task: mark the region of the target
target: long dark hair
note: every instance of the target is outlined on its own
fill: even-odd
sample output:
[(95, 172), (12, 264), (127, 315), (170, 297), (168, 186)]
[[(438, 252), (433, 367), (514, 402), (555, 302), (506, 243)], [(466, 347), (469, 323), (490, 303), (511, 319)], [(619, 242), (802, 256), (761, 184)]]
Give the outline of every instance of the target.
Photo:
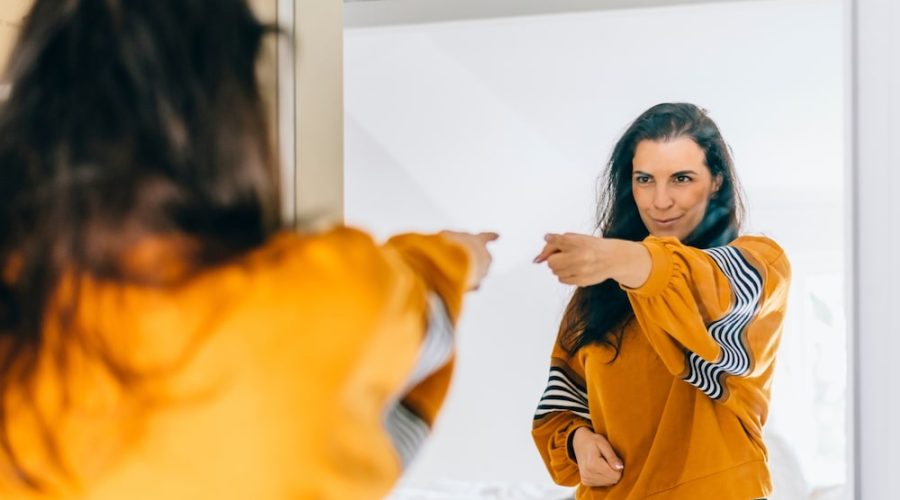
[(44, 343), (43, 335), (50, 319), (47, 314), (64, 277), (89, 275), (112, 280), (154, 282), (154, 276), (134, 276), (122, 263), (122, 255), (131, 246), (152, 236), (186, 242), (172, 248), (191, 270), (199, 271), (235, 258), (265, 241), (280, 225), (278, 191), (265, 114), (255, 73), (263, 35), (275, 29), (259, 23), (244, 0), (36, 0), (24, 23), (6, 73), (12, 91), (0, 106), (0, 355), (0, 445), (16, 466), (9, 438), (7, 392), (29, 378)]
[[(643, 140), (664, 141), (685, 137), (694, 141), (705, 152), (705, 163), (714, 178), (720, 176), (722, 183), (714, 197), (710, 200), (704, 217), (699, 225), (682, 243), (699, 248), (707, 248), (724, 245), (735, 239), (742, 224), (743, 205), (730, 151), (717, 126), (704, 110), (693, 104), (681, 103), (665, 103), (654, 106), (639, 116), (628, 128), (615, 146), (601, 183), (597, 229), (603, 237), (640, 241), (650, 234), (641, 219), (632, 193), (633, 159), (637, 145)], [(584, 346), (594, 344), (606, 345), (614, 350), (613, 360), (619, 354), (625, 327), (634, 315), (626, 294), (613, 279), (598, 284), (577, 289), (567, 307), (560, 329), (560, 341), (571, 356)]]

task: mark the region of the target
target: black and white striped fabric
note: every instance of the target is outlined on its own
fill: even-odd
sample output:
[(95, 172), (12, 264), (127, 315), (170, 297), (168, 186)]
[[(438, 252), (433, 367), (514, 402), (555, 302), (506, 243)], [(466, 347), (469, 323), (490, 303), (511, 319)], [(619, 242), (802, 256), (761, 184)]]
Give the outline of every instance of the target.
[(554, 412), (565, 411), (571, 412), (590, 421), (590, 417), (587, 392), (583, 385), (577, 382), (562, 369), (556, 366), (551, 366), (547, 387), (544, 392), (539, 402), (534, 418), (536, 420)]
[(402, 403), (402, 397), (433, 373), (446, 365), (452, 356), (454, 343), (452, 322), (443, 300), (436, 294), (431, 294), (429, 301), (428, 328), (416, 364), (404, 389), (400, 392), (401, 396), (389, 405), (385, 414), (385, 427), (405, 469), (409, 465), (426, 439), (430, 431), (429, 424)]
[(433, 293), (429, 296), (428, 327), (425, 339), (420, 349), (418, 360), (405, 389), (404, 393), (417, 385), (430, 375), (442, 367), (450, 360), (454, 348), (453, 327), (449, 314), (443, 301), (437, 294)]
[(721, 247), (706, 250), (729, 281), (733, 297), (733, 302), (730, 310), (724, 317), (710, 324), (708, 330), (713, 339), (721, 346), (722, 354), (717, 362), (711, 363), (692, 353), (688, 353), (688, 373), (683, 379), (714, 400), (720, 399), (724, 394), (723, 378), (726, 374), (739, 376), (748, 374), (751, 368), (751, 361), (749, 349), (745, 342), (744, 333), (759, 307), (763, 285), (761, 277), (735, 247)]
[(400, 401), (389, 408), (386, 417), (386, 429), (401, 461), (402, 467), (407, 468), (423, 445), (430, 432), (429, 425)]

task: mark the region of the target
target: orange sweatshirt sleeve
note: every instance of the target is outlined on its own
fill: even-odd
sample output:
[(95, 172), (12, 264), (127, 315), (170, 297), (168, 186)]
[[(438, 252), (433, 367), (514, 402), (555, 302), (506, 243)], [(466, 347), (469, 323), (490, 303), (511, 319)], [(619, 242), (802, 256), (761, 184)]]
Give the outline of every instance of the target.
[(592, 428), (586, 386), (584, 380), (583, 370), (576, 357), (569, 357), (557, 340), (551, 359), (548, 382), (539, 402), (533, 419), (532, 437), (550, 475), (557, 484), (574, 487), (580, 483), (579, 469), (570, 450), (570, 441), (574, 432), (581, 427)]
[(652, 258), (652, 271), (645, 284), (635, 290), (626, 288), (635, 316), (647, 338), (671, 373), (679, 376), (714, 400), (723, 401), (728, 398), (727, 380), (758, 377), (771, 372), (778, 344), (786, 307), (790, 277), (790, 265), (782, 249), (773, 241), (764, 237), (740, 237), (728, 246), (703, 250), (682, 245), (677, 239), (649, 237), (643, 241)]
[(453, 371), (454, 343), (453, 329), (461, 310), (469, 268), (469, 260), (465, 250), (437, 235), (404, 234), (391, 238), (384, 247), (386, 252), (395, 253), (424, 283), (428, 293), (426, 326), (418, 358), (404, 385), (397, 394), (397, 399), (390, 404), (386, 419), (386, 426), (403, 465), (407, 466), (423, 443), (429, 432), (445, 399)]
[[(455, 340), (453, 330), (460, 312), (470, 267), (470, 256), (464, 248), (440, 236), (411, 234), (398, 236), (381, 245), (361, 231), (343, 228), (301, 241), (294, 270), (281, 266), (276, 271), (285, 291), (291, 286), (304, 291), (278, 300), (297, 305), (290, 312), (307, 332), (299, 343), (294, 332), (287, 332), (290, 339), (278, 343), (275, 355), (289, 365), (283, 370), (305, 384), (300, 392), (297, 418), (304, 441), (303, 483), (309, 491), (304, 498), (381, 498), (387, 495), (426, 440), (445, 398), (452, 372)], [(281, 352), (292, 348), (300, 351), (293, 355)]]

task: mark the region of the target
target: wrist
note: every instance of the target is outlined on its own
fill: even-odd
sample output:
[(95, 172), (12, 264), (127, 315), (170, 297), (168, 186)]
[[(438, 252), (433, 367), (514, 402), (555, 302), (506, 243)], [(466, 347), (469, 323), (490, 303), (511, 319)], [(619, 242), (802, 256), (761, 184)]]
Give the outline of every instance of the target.
[(476, 250), (469, 239), (466, 238), (467, 234), (444, 230), (438, 234), (447, 242), (458, 249), (464, 256), (466, 264), (465, 291), (470, 291), (476, 288), (479, 281), (478, 277), (480, 264)]
[(649, 251), (642, 243), (625, 240), (616, 240), (617, 244), (615, 261), (611, 277), (621, 285), (630, 288), (637, 288), (644, 284), (649, 276), (651, 270), (652, 264)]
[(586, 434), (584, 433), (591, 433), (591, 430), (586, 426), (580, 426), (572, 432), (570, 441), (572, 454), (574, 458), (574, 451), (577, 446), (584, 438)]
[(575, 453), (574, 438), (577, 432), (581, 427), (579, 427), (568, 434), (566, 441), (566, 453), (569, 460), (577, 464), (577, 457)]

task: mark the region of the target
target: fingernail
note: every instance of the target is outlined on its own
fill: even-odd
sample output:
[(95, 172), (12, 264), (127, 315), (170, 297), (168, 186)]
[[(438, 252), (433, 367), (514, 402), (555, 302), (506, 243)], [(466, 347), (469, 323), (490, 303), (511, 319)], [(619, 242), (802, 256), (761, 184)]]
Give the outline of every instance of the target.
[(624, 469), (624, 465), (621, 463), (616, 463), (614, 466), (614, 468), (618, 470), (622, 470)]

